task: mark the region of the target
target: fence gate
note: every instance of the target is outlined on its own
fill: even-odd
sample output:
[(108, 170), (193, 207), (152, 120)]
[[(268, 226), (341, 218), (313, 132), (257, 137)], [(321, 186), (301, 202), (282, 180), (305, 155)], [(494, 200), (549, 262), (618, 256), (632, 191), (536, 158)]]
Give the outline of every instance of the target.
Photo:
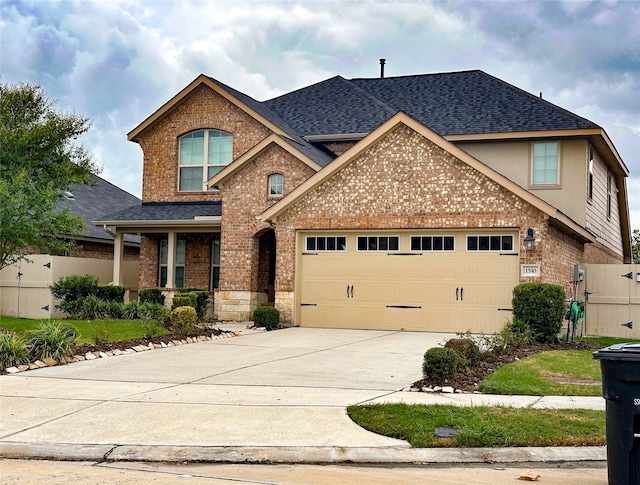
[(630, 264), (585, 264), (585, 281), (580, 285), (578, 297), (585, 299), (585, 334), (635, 339), (640, 339), (640, 265)]

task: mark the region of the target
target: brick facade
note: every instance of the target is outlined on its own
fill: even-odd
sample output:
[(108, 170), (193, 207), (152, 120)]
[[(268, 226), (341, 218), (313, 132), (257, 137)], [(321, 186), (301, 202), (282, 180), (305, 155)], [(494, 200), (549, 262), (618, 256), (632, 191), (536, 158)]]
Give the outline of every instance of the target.
[(201, 86), (192, 93), (178, 106), (139, 136), (139, 142), (144, 154), (142, 198), (144, 202), (173, 201), (189, 201), (220, 200), (220, 195), (215, 192), (178, 192), (178, 181), (179, 137), (193, 130), (211, 128), (227, 132), (233, 135), (233, 159), (257, 144), (270, 133), (267, 128), (208, 87)]
[[(268, 176), (275, 173), (283, 175), (285, 196), (316, 173), (316, 171), (274, 142), (221, 182), (221, 191), (177, 192), (179, 137), (196, 129), (217, 129), (233, 134), (233, 159), (246, 152), (272, 133), (268, 128), (209, 87), (200, 85), (175, 107), (137, 136), (144, 154), (143, 202), (198, 201), (222, 200), (222, 221), (220, 229), (207, 233), (179, 233), (177, 238), (186, 240), (185, 286), (210, 288), (212, 240), (220, 236), (220, 281), (215, 296), (215, 313), (218, 318), (247, 320), (256, 306), (274, 299), (284, 322), (293, 321), (295, 299), (296, 231), (302, 229), (517, 229), (520, 235), (520, 264), (540, 264), (542, 281), (568, 286), (574, 263), (620, 263), (623, 257), (598, 244), (586, 244), (550, 225), (547, 215), (515, 194), (405, 125), (400, 125), (362, 152), (323, 183), (309, 192), (279, 215), (274, 228), (257, 217), (280, 199), (268, 195)], [(142, 234), (140, 257), (140, 288), (159, 286), (159, 240), (167, 237), (165, 232)], [(537, 247), (531, 252), (524, 251), (523, 240), (528, 228), (533, 228)], [(339, 155), (353, 146), (356, 142), (335, 142), (324, 145)], [(271, 286), (273, 252), (275, 251), (275, 287)]]

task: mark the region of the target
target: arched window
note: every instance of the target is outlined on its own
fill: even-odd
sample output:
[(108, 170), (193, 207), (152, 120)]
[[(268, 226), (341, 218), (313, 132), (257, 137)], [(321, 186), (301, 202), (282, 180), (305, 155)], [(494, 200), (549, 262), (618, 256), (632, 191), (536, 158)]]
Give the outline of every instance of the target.
[(283, 194), (283, 174), (271, 174), (268, 178), (268, 191), (269, 197), (281, 197)]
[(195, 131), (181, 137), (179, 145), (179, 179), (178, 183), (179, 191), (202, 191), (207, 189), (207, 181), (232, 161), (233, 153), (233, 136), (220, 130), (209, 129)]

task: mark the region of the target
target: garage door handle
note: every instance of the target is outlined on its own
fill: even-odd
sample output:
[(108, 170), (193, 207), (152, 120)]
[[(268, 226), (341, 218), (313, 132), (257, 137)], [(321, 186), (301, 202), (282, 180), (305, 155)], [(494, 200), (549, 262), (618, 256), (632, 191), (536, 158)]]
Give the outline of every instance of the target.
[(350, 285), (347, 285), (346, 290), (346, 294), (347, 298), (353, 298), (354, 293), (354, 289), (353, 285), (349, 286)]
[(460, 288), (460, 299), (462, 302), (464, 298), (463, 297), (463, 293), (464, 289), (462, 288)]
[(351, 285), (351, 298), (355, 297), (354, 296), (354, 287), (355, 286)]
[(459, 299), (459, 289), (457, 286), (456, 291), (456, 301), (460, 300)]

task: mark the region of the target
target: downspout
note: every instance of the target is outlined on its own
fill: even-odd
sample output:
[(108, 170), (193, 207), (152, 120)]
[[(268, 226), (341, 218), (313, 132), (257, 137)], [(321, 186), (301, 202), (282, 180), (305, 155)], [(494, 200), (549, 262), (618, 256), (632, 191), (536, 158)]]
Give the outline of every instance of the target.
[(103, 229), (104, 231), (115, 239), (116, 238), (116, 234), (105, 224), (103, 224)]

